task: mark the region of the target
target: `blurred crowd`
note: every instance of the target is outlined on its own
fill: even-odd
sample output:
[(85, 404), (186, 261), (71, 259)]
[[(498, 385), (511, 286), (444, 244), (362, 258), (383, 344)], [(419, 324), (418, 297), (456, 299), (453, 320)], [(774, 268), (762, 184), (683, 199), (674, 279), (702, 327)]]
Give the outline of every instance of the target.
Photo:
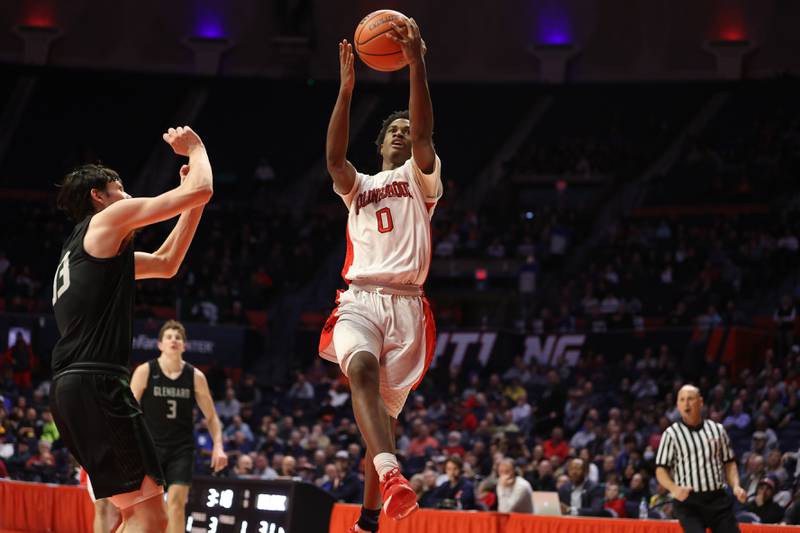
[[(742, 306), (768, 290), (775, 290), (787, 276), (795, 272), (800, 265), (799, 226), (796, 220), (792, 225), (770, 229), (768, 220), (720, 218), (708, 224), (670, 221), (627, 220), (610, 227), (603, 242), (594, 249), (587, 264), (576, 276), (563, 280), (558, 290), (537, 295), (538, 318), (547, 332), (573, 316), (585, 330), (599, 332), (615, 329), (632, 329), (641, 325), (641, 317), (659, 318), (661, 323), (676, 327), (731, 325), (752, 325), (753, 311)], [(780, 305), (793, 307), (800, 294), (785, 294)]]
[[(152, 280), (137, 285), (136, 317), (141, 318), (160, 316), (159, 309), (166, 309), (169, 316), (174, 316), (176, 306), (180, 306), (182, 317), (188, 321), (214, 324), (223, 323), (249, 325), (248, 310), (265, 310), (275, 292), (297, 286), (311, 278), (320, 262), (330, 251), (333, 241), (341, 238), (340, 225), (331, 224), (329, 215), (315, 213), (297, 214), (282, 209), (268, 212), (248, 208), (243, 222), (242, 208), (227, 206), (207, 210), (187, 258), (176, 277), (170, 280)], [(0, 249), (0, 309), (12, 312), (51, 312), (50, 293), (53, 266), (57, 263), (62, 243), (72, 226), (63, 214), (36, 202), (4, 203), (0, 212), (0, 225), (16, 228), (3, 243), (4, 249)], [(163, 224), (137, 234), (137, 250), (156, 250), (172, 228), (172, 224)]]
[[(676, 392), (685, 380), (676, 355), (666, 346), (654, 346), (639, 354), (627, 353), (616, 359), (586, 350), (573, 367), (561, 361), (551, 368), (517, 357), (510, 369), (485, 377), (461, 368), (437, 369), (409, 399), (397, 425), (397, 452), (423, 507), (532, 512), (531, 491), (558, 491), (564, 513), (592, 516), (671, 518), (671, 498), (654, 480), (654, 458), (663, 430), (680, 416), (675, 405)], [(231, 459), (226, 475), (239, 478), (290, 478), (313, 483), (343, 502), (359, 503), (364, 483), (364, 446), (351, 412), (349, 387), (335, 366), (317, 361), (285, 387), (259, 387), (254, 375), (246, 375), (237, 383), (228, 378), (216, 393), (216, 407), (224, 425), (225, 448)], [(798, 523), (800, 422), (800, 347), (794, 345), (784, 357), (766, 350), (761, 368), (746, 369), (734, 376), (726, 366), (709, 366), (697, 381), (705, 396), (706, 416), (726, 426), (736, 453), (743, 485), (750, 499), (736, 511), (741, 520)], [(0, 475), (31, 481), (77, 483), (77, 465), (64, 449), (48, 408), (49, 382), (31, 383), (6, 354), (0, 374)], [(212, 441), (204, 419), (198, 415), (195, 428), (197, 473), (208, 473)], [(574, 505), (573, 492), (580, 494), (581, 506)]]

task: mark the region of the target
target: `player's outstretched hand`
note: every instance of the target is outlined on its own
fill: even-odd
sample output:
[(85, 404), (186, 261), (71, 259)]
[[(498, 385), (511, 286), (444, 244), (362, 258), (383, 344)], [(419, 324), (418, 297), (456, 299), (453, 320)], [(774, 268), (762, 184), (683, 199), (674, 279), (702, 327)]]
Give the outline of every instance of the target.
[(353, 91), (355, 81), (354, 66), (354, 59), (353, 46), (345, 39), (339, 43), (340, 80), (340, 90), (347, 91)]
[(405, 23), (397, 24), (392, 22), (392, 30), (386, 33), (387, 37), (399, 44), (401, 48), (404, 58), (409, 65), (423, 62), (423, 58), (427, 51), (427, 46), (422, 38), (419, 27), (413, 18), (409, 18)]
[(227, 456), (223, 450), (216, 448), (212, 451), (211, 462), (211, 467), (214, 473), (216, 473), (224, 469), (228, 464), (228, 460)]
[(189, 126), (174, 128), (170, 128), (163, 136), (164, 141), (169, 144), (177, 155), (186, 156), (190, 156), (192, 151), (199, 148), (203, 148), (203, 143), (197, 134)]

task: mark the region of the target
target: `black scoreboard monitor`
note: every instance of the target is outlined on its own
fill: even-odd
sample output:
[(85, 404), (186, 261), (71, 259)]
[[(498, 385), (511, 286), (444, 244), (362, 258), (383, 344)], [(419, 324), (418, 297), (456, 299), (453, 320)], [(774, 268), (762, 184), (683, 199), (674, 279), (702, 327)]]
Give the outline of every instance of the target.
[(189, 533), (323, 533), (329, 531), (330, 512), (334, 502), (333, 497), (312, 484), (287, 480), (236, 479), (213, 477), (194, 477), (187, 502), (185, 531)]

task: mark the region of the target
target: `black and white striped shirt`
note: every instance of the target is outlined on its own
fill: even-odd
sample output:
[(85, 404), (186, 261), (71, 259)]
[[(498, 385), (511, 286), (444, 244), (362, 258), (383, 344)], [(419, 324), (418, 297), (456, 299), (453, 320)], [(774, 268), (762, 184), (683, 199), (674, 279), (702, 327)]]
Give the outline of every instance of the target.
[(699, 427), (690, 427), (681, 420), (674, 423), (663, 432), (656, 457), (656, 465), (670, 470), (674, 482), (679, 485), (691, 487), (695, 492), (703, 492), (724, 489), (725, 481), (724, 465), (736, 459), (727, 432), (721, 424), (706, 419)]

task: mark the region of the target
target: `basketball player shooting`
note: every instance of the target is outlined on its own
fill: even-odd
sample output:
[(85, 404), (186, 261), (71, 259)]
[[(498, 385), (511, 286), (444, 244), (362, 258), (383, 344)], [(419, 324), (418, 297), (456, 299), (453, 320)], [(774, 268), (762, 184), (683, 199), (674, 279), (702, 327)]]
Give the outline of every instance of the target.
[[(85, 165), (66, 175), (58, 195), (58, 206), (77, 223), (65, 243), (53, 282), (53, 303), (55, 316), (61, 337), (53, 349), (51, 406), (56, 424), (67, 447), (88, 475), (94, 499), (107, 498), (121, 511), (123, 522), (119, 530), (127, 533), (163, 531), (168, 523), (161, 499), (163, 478), (152, 437), (145, 424), (141, 410), (130, 389), (128, 365), (132, 348), (132, 326), (136, 279), (169, 278), (176, 273), (191, 243), (205, 205), (213, 194), (211, 166), (202, 141), (189, 127), (169, 128), (163, 137), (177, 155), (189, 157), (189, 163), (181, 168), (179, 186), (156, 197), (131, 198), (125, 191), (119, 175), (111, 169), (100, 165)], [(136, 229), (179, 216), (177, 224), (155, 253), (134, 252), (133, 235)]]
[(169, 320), (161, 327), (158, 339), (159, 357), (142, 364), (136, 368), (131, 379), (131, 388), (135, 397), (142, 407), (147, 425), (153, 436), (159, 461), (165, 476), (167, 496), (168, 533), (181, 533), (185, 526), (185, 508), (192, 479), (195, 451), (193, 409), (196, 401), (207, 421), (213, 444), (210, 466), (215, 473), (227, 467), (228, 460), (223, 448), (222, 429), (205, 376), (201, 371), (185, 361), (182, 356), (186, 348), (186, 330), (180, 322)]
[(339, 44), (340, 90), (328, 127), (326, 146), (327, 168), (333, 179), (335, 192), (342, 198), (349, 211), (347, 226), (347, 255), (342, 275), (349, 286), (337, 299), (337, 306), (326, 323), (320, 339), (320, 356), (338, 363), (350, 382), (355, 418), (366, 444), (368, 458), (363, 505), (360, 518), (350, 531), (378, 531), (378, 520), (381, 508), (391, 519), (403, 519), (418, 508), (415, 493), (401, 472), (395, 453), (394, 425), (411, 389), (419, 384), (431, 360), (435, 339), (435, 324), (422, 288), (428, 273), (431, 251), (430, 218), (443, 190), (439, 162), (432, 143), (433, 114), (424, 59), (425, 47), (419, 28), (412, 18), (405, 25), (394, 24), (389, 37), (399, 44), (410, 70), (409, 111), (392, 113), (384, 122), (376, 142), (383, 169), (375, 175), (360, 174), (346, 157), (349, 133), (349, 111), (355, 82), (353, 46), (345, 40)]

